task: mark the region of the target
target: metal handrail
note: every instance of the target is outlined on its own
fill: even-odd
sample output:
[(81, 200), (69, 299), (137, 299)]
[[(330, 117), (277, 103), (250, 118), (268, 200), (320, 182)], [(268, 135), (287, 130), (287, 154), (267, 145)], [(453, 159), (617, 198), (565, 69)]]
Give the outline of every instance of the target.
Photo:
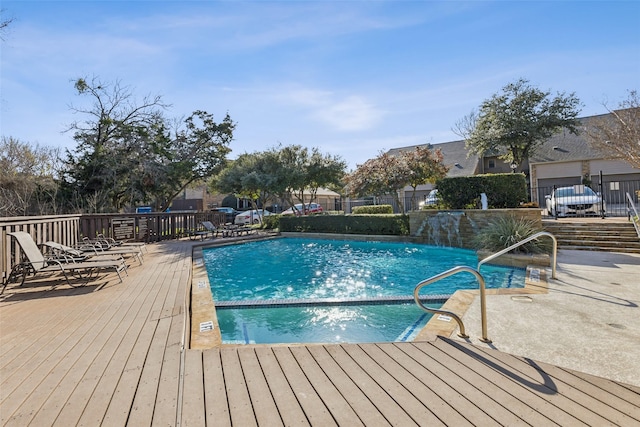
[(477, 267), (478, 273), (482, 265), (483, 264), (496, 258), (532, 240), (536, 239), (541, 236), (548, 236), (552, 238), (553, 242), (553, 248), (552, 271), (552, 278), (556, 279), (557, 251), (557, 241), (555, 237), (551, 233), (544, 231), (535, 234), (512, 245), (504, 249), (485, 258), (478, 263)]
[[(631, 220), (638, 235), (639, 238), (640, 236), (640, 215), (636, 209), (635, 205), (631, 196), (628, 192), (626, 192), (626, 196), (628, 200), (628, 202), (631, 207), (632, 208), (628, 210), (629, 214), (629, 219)], [(633, 210), (634, 214), (632, 217), (631, 213), (631, 210)]]
[(465, 332), (464, 324), (458, 315), (450, 311), (428, 308), (419, 300), (419, 292), (421, 288), (442, 279), (461, 272), (468, 272), (474, 275), (478, 281), (480, 286), (481, 304), (482, 336), (481, 341), (488, 343), (492, 342), (487, 336), (487, 331), (485, 295), (485, 281), (482, 275), (476, 270), (467, 266), (458, 266), (451, 269), (423, 281), (416, 285), (413, 293), (416, 304), (425, 311), (435, 314), (441, 314), (451, 316), (458, 324), (460, 331), (457, 335), (462, 338), (468, 338), (468, 336)]

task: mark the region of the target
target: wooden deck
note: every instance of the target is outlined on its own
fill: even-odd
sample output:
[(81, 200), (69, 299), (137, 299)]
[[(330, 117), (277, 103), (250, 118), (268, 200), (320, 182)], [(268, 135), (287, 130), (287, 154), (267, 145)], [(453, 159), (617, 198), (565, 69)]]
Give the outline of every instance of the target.
[(204, 426), (299, 425), (402, 425), (640, 425), (640, 388), (443, 338), (428, 342), (365, 344), (225, 347), (207, 350), (183, 350), (188, 320), (188, 286), (191, 282), (191, 252), (194, 241), (151, 244), (141, 267), (134, 264), (121, 284), (113, 276), (73, 289), (63, 284), (52, 288), (51, 281), (31, 282), (20, 289), (11, 284), (0, 300), (0, 424), (8, 426), (132, 425)]

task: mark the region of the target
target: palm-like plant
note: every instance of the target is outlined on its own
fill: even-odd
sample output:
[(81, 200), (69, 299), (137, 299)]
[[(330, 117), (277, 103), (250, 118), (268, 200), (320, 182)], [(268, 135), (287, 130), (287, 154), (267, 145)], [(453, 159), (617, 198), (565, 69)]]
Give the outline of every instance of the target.
[[(497, 219), (491, 222), (475, 236), (474, 242), (477, 249), (483, 249), (497, 252), (523, 240), (543, 230), (533, 221), (521, 218), (506, 216)], [(527, 254), (542, 253), (550, 253), (552, 245), (548, 239), (535, 239), (514, 249), (513, 253), (523, 253)]]

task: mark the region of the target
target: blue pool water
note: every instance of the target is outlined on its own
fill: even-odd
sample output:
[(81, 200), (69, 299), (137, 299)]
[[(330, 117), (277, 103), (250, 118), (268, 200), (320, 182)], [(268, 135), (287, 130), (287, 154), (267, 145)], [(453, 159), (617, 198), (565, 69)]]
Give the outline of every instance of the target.
[[(290, 299), (306, 299), (319, 300), (353, 298), (372, 298), (394, 296), (411, 296), (416, 283), (458, 265), (476, 266), (478, 261), (475, 251), (406, 243), (370, 242), (292, 238), (282, 238), (207, 249), (202, 251), (215, 302), (232, 301)], [(225, 309), (218, 308), (217, 313), (223, 340), (229, 342), (283, 343), (288, 342), (355, 342), (409, 340), (430, 318), (414, 304), (344, 306), (319, 305), (296, 307)], [(521, 287), (524, 283), (524, 270), (483, 265), (482, 273), (489, 288)], [(459, 289), (478, 289), (478, 283), (471, 274), (461, 273), (425, 287), (420, 296), (450, 294)]]

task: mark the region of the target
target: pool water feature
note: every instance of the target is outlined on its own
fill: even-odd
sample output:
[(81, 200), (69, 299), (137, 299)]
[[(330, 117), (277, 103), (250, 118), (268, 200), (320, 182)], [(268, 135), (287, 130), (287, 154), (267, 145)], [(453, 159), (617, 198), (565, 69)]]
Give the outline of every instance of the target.
[[(473, 250), (394, 242), (372, 242), (292, 238), (276, 239), (205, 249), (203, 255), (217, 309), (218, 321), (224, 342), (284, 343), (289, 342), (345, 342), (390, 341), (408, 339), (428, 321), (429, 316), (413, 304), (385, 304), (383, 299), (395, 296), (409, 297), (420, 281), (459, 265), (475, 266), (479, 260)], [(488, 288), (520, 287), (524, 285), (524, 270), (483, 265), (483, 274)], [(431, 284), (421, 295), (450, 295), (459, 289), (478, 289), (474, 276), (461, 274)], [(263, 300), (270, 305), (273, 300), (291, 301), (301, 299), (316, 301), (312, 306), (253, 308), (233, 308), (234, 302)], [(374, 304), (337, 306), (330, 303), (346, 299), (383, 300)], [(405, 330), (418, 322), (410, 334), (406, 334)]]

